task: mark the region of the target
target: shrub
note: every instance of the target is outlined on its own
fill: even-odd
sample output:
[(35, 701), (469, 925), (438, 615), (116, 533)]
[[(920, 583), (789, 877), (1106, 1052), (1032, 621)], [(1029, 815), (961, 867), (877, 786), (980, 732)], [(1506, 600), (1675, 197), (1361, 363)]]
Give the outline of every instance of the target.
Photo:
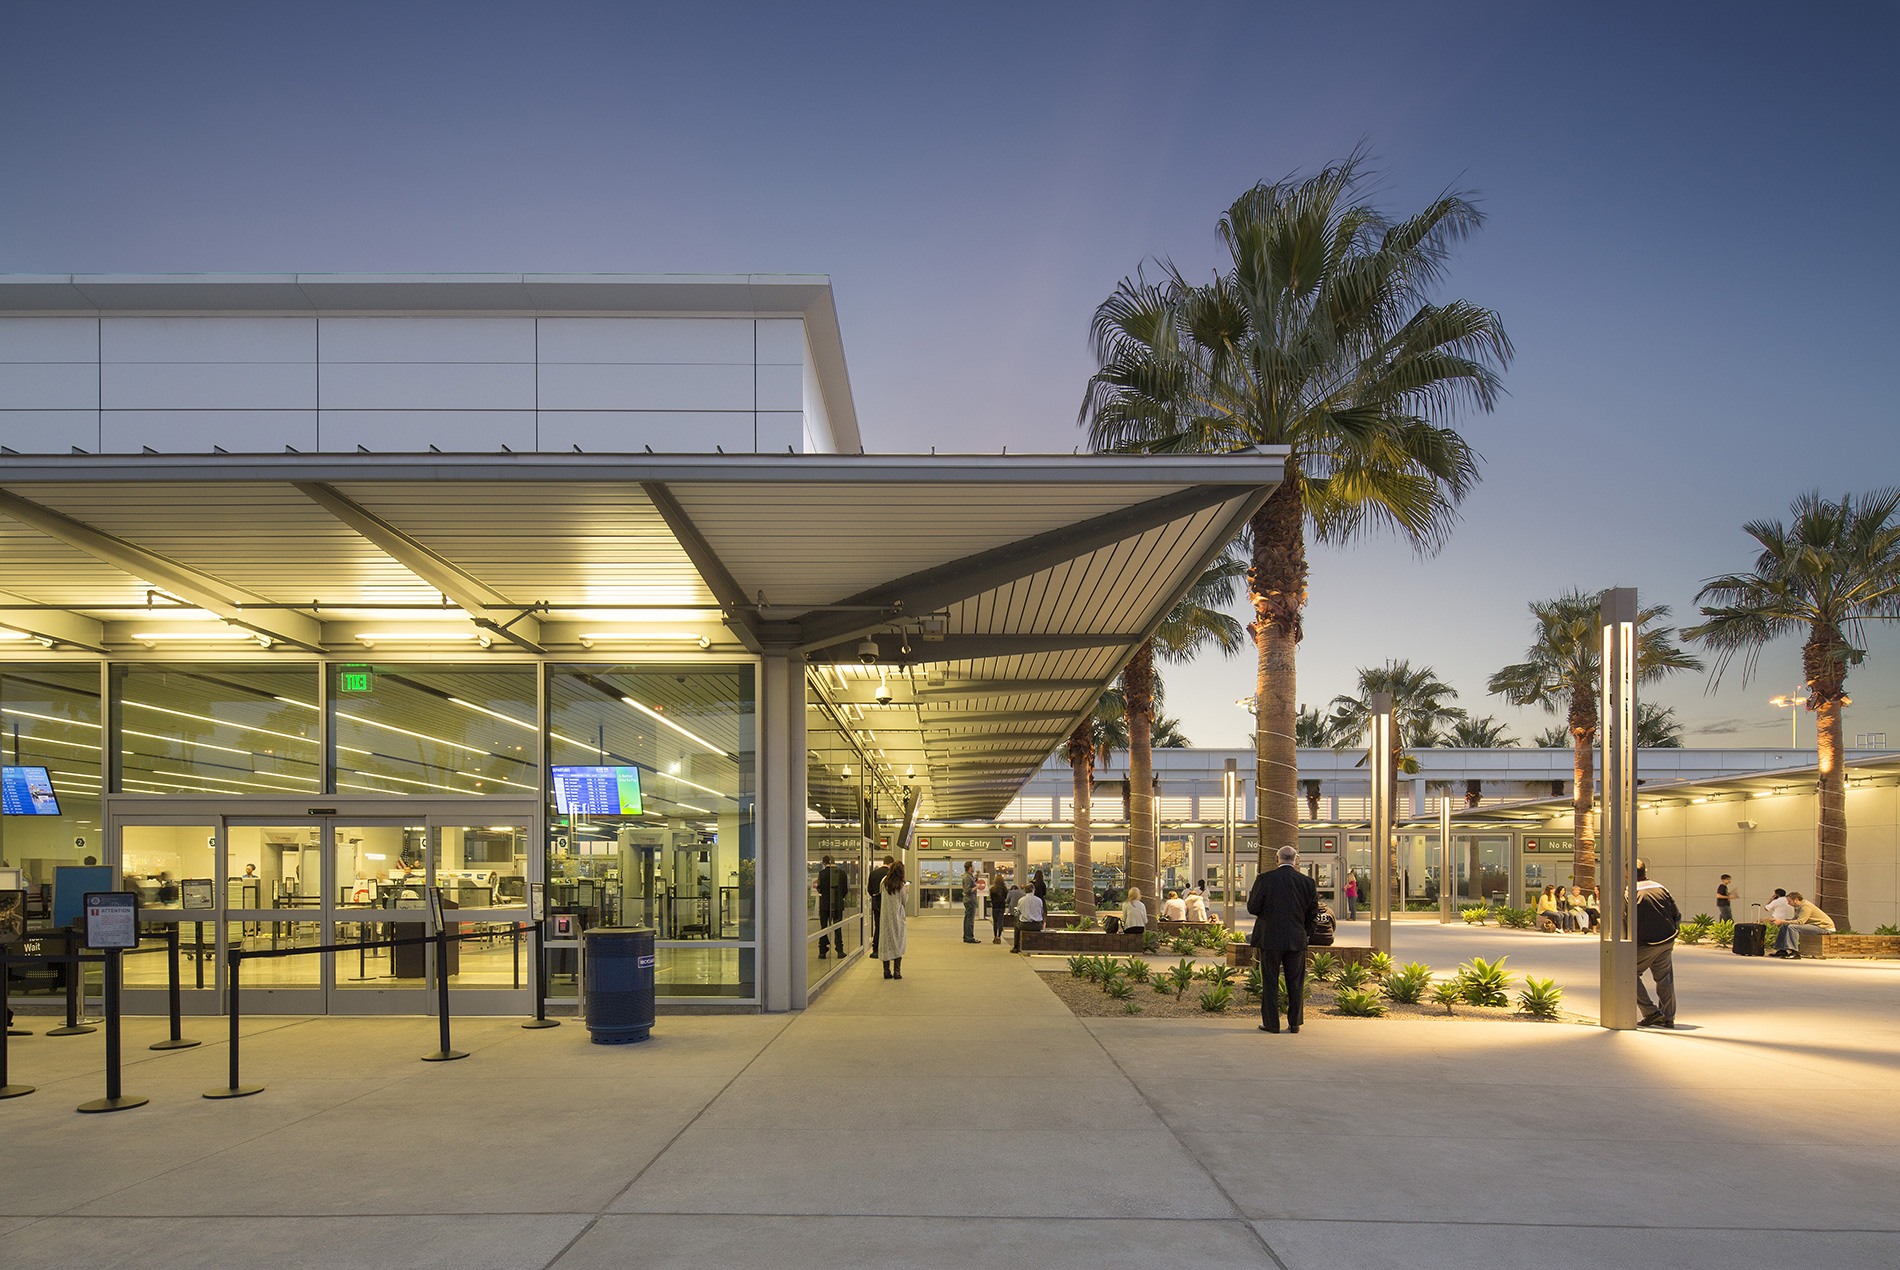
[(1700, 915), (1695, 918), (1682, 924), (1679, 928), (1678, 938), (1681, 943), (1689, 945), (1699, 944), (1706, 938), (1714, 924), (1713, 920), (1705, 915)]
[(1152, 975), (1152, 968), (1138, 956), (1131, 956), (1121, 963), (1122, 973), (1132, 982), (1140, 984), (1148, 982)]
[(1534, 908), (1526, 907), (1505, 906), (1499, 906), (1496, 912), (1496, 919), (1501, 926), (1513, 929), (1530, 929), (1536, 922), (1536, 913)]
[(1248, 968), (1248, 972), (1243, 982), (1243, 990), (1246, 996), (1253, 998), (1261, 997), (1264, 993), (1265, 987), (1265, 980), (1262, 964), (1257, 961)]
[(1224, 1012), (1232, 1002), (1233, 990), (1229, 984), (1217, 984), (1203, 991), (1199, 997), (1199, 1003), (1202, 1010), (1211, 1013)]
[(1338, 993), (1336, 1004), (1341, 1014), (1354, 1017), (1381, 1017), (1387, 1013), (1387, 1007), (1374, 992), (1363, 989), (1343, 989)]
[(1134, 995), (1134, 984), (1121, 975), (1117, 974), (1106, 977), (1103, 984), (1105, 992), (1112, 998), (1119, 1000), (1126, 1000)]
[(1476, 956), (1459, 968), (1458, 975), (1463, 1001), (1474, 1006), (1502, 1007), (1509, 1004), (1508, 989), (1514, 977), (1502, 968), (1507, 958), (1501, 957), (1492, 963)]
[(1708, 934), (1710, 942), (1721, 947), (1732, 948), (1733, 944), (1735, 923), (1731, 920), (1723, 920), (1712, 923)]
[(1341, 991), (1350, 991), (1364, 989), (1371, 979), (1371, 975), (1366, 966), (1357, 962), (1352, 962), (1341, 967), (1334, 977), (1335, 984)]
[(1485, 904), (1466, 906), (1460, 908), (1460, 915), (1467, 924), (1480, 925), (1491, 915), (1489, 906)]
[(1539, 979), (1526, 975), (1525, 987), (1518, 995), (1519, 1012), (1541, 1019), (1551, 1019), (1556, 1017), (1563, 992), (1551, 978)]
[(1434, 1003), (1442, 1005), (1446, 1008), (1448, 1016), (1453, 1013), (1453, 1006), (1463, 999), (1463, 983), (1457, 980), (1448, 980), (1434, 984), (1431, 991), (1431, 996)]
[(1178, 1000), (1196, 978), (1194, 963), (1190, 959), (1183, 957), (1169, 972), (1169, 977)]
[(1381, 951), (1375, 951), (1370, 958), (1368, 963), (1371, 976), (1375, 979), (1383, 980), (1387, 976), (1393, 972), (1393, 962), (1391, 957), (1388, 953)]
[(1876, 927), (1873, 933), (1880, 936), (1900, 936), (1900, 925), (1892, 924), (1885, 924)]
[(1689, 919), (1691, 922), (1701, 924), (1706, 926), (1713, 924), (1714, 920), (1713, 916), (1707, 913), (1699, 913)]
[(1386, 996), (1397, 1003), (1417, 1004), (1431, 983), (1431, 972), (1428, 966), (1417, 962), (1410, 962), (1402, 969), (1391, 972), (1384, 978), (1381, 989)]
[(1328, 982), (1338, 970), (1339, 962), (1335, 954), (1323, 951), (1312, 954), (1309, 966), (1309, 976), (1320, 982)]

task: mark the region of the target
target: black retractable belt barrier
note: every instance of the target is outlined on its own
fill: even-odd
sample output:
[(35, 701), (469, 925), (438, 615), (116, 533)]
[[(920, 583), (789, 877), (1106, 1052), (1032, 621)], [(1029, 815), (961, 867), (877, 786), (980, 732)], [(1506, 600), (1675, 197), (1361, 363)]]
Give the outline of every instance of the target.
[(241, 949), (233, 948), (228, 951), (228, 997), (229, 1035), (228, 1039), (229, 1087), (207, 1090), (202, 1096), (207, 1099), (229, 1099), (253, 1095), (264, 1090), (261, 1085), (244, 1086), (240, 1080), (240, 967), (245, 954)]
[(168, 1005), (170, 1032), (169, 1038), (152, 1044), (147, 1048), (158, 1051), (197, 1047), (201, 1042), (184, 1038), (182, 1034), (180, 962), (181, 929), (175, 924), (167, 924), (168, 976)]
[[(8, 1063), (8, 1037), (16, 1034), (10, 1029), (0, 1026), (0, 1100), (18, 1097), (34, 1092), (35, 1086), (17, 1085), (10, 1082)], [(0, 1021), (5, 1019), (8, 1009), (7, 958), (0, 948)]]
[(83, 965), (76, 960), (77, 946), (77, 934), (71, 930), (64, 932), (66, 955), (74, 958), (67, 973), (64, 1025), (47, 1031), (46, 1036), (66, 1036), (88, 1034), (98, 1029), (81, 1021), (80, 1014)]
[(422, 1061), (433, 1062), (451, 1061), (468, 1057), (467, 1052), (454, 1050), (451, 1043), (449, 1001), (446, 951), (448, 938), (446, 930), (434, 935), (435, 953), (435, 968), (440, 1044), (438, 1050), (422, 1056)]
[(545, 949), (543, 945), (544, 919), (534, 922), (532, 945), (534, 968), (534, 1001), (535, 1013), (533, 1019), (521, 1025), (525, 1029), (542, 1029), (560, 1026), (560, 1021), (546, 1018), (545, 1010), (547, 993)]
[(150, 1100), (142, 1096), (124, 1096), (121, 1086), (122, 949), (106, 950), (103, 970), (106, 1041), (106, 1094), (104, 1098), (80, 1104), (76, 1110), (83, 1113), (101, 1113), (130, 1109), (145, 1105)]

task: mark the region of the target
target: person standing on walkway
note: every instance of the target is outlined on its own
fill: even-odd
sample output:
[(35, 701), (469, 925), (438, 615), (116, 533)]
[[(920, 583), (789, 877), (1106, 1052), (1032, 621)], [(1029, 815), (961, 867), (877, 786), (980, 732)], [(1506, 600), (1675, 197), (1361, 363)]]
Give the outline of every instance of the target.
[(1021, 953), (1021, 938), (1024, 931), (1040, 931), (1043, 927), (1045, 912), (1044, 902), (1032, 889), (1022, 893), (1015, 903), (1016, 922), (1012, 953)]
[(879, 954), (883, 907), (882, 902), (882, 885), (888, 875), (893, 864), (893, 857), (887, 854), (882, 858), (882, 862), (871, 871), (867, 880), (867, 894), (871, 910), (872, 924), (871, 950), (874, 956)]
[(974, 944), (979, 942), (975, 935), (975, 924), (979, 903), (979, 886), (980, 880), (974, 869), (973, 861), (966, 861), (962, 881), (962, 890), (964, 914), (963, 931), (963, 943)]
[(883, 912), (878, 955), (883, 964), (884, 979), (902, 979), (902, 961), (907, 942), (907, 909), (908, 887), (902, 862), (895, 862), (881, 881), (880, 906)]
[(1287, 1020), (1289, 1032), (1297, 1034), (1303, 1021), (1304, 977), (1309, 934), (1320, 916), (1316, 882), (1296, 868), (1297, 850), (1288, 844), (1277, 851), (1279, 867), (1258, 874), (1247, 899), (1247, 911), (1258, 918), (1249, 938), (1264, 976), (1261, 1031), (1279, 1033), (1278, 983), (1284, 975), (1288, 997)]
[(992, 873), (989, 889), (990, 914), (993, 927), (993, 944), (1001, 945), (1000, 938), (1008, 908), (1010, 885), (1004, 874), (999, 870)]
[[(829, 928), (843, 919), (848, 880), (844, 870), (835, 864), (831, 855), (827, 854), (822, 857), (821, 867), (816, 880), (819, 920), (821, 929), (819, 954), (821, 961), (829, 956), (829, 946), (834, 934), (827, 933)], [(842, 931), (835, 933), (837, 952), (841, 959), (845, 953)]]
[(1356, 876), (1349, 870), (1344, 889), (1345, 906), (1347, 910), (1347, 920), (1356, 920), (1356, 905), (1358, 897), (1358, 889)]
[[(1637, 975), (1636, 992), (1640, 1015), (1638, 1027), (1674, 1028), (1677, 1002), (1673, 978), (1673, 949), (1681, 921), (1679, 908), (1670, 893), (1660, 883), (1648, 880), (1645, 860), (1636, 862), (1637, 896)], [(1655, 984), (1656, 998), (1653, 1002), (1642, 980), (1647, 973)]]
[(1038, 899), (1046, 904), (1047, 890), (1047, 884), (1043, 872), (1038, 868), (1033, 875), (1032, 884), (1030, 888)]
[(1733, 903), (1733, 894), (1730, 875), (1725, 873), (1721, 875), (1715, 894), (1718, 920), (1733, 921), (1732, 901)]

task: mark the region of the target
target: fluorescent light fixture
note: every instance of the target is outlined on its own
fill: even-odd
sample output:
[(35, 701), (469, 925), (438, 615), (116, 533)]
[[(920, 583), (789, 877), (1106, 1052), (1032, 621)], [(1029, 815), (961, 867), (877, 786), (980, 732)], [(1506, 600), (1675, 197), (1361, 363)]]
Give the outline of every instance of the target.
[(352, 637), (366, 647), (374, 647), (378, 644), (403, 643), (451, 643), (474, 642), (487, 649), (494, 642), (488, 632), (445, 630), (440, 631), (423, 631), (419, 630), (358, 632)]
[(737, 758), (711, 742), (688, 729), (674, 722), (658, 711), (628, 696), (621, 696), (622, 703), (644, 714), (677, 733), (700, 745), (712, 753), (727, 758)]
[(254, 642), (265, 648), (271, 647), (274, 642), (270, 636), (242, 630), (225, 630), (221, 631), (150, 631), (133, 633), (130, 638), (150, 646), (160, 642), (202, 643), (207, 642)]
[(703, 634), (679, 632), (654, 632), (632, 631), (628, 632), (587, 632), (576, 636), (584, 647), (591, 648), (597, 643), (692, 643), (703, 649), (710, 648), (711, 639)]
[(365, 858), (369, 860), (378, 861), (386, 860), (386, 854), (378, 853), (371, 853), (365, 852)]

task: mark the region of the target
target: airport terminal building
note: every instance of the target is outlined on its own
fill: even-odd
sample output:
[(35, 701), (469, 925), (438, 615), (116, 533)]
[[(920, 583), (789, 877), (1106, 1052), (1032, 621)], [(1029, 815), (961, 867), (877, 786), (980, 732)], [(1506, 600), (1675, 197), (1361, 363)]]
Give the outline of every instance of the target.
[[(550, 996), (572, 999), (578, 932), (598, 924), (654, 927), (662, 1001), (678, 1006), (797, 1010), (840, 964), (820, 947), (862, 942), (855, 902), (868, 856), (915, 818), (976, 823), (1001, 813), (1198, 573), (1280, 479), (1278, 453), (1202, 457), (877, 455), (863, 452), (830, 286), (823, 277), (427, 276), (0, 277), (0, 741), (7, 781), (0, 864), (25, 890), (31, 928), (61, 925), (83, 890), (136, 889), (147, 922), (176, 924), (188, 955), (187, 1010), (220, 1011), (229, 949), (315, 947), (432, 928), (431, 893), (466, 939), (444, 967), (461, 1012), (530, 1012), (536, 948), (519, 924), (544, 913)], [(245, 975), (245, 1009), (341, 1013), (430, 1010), (433, 951), (361, 949), (260, 961)], [(823, 853), (852, 873), (852, 905), (821, 928), (809, 881)], [(131, 959), (132, 1007), (159, 1007), (157, 958)]]

